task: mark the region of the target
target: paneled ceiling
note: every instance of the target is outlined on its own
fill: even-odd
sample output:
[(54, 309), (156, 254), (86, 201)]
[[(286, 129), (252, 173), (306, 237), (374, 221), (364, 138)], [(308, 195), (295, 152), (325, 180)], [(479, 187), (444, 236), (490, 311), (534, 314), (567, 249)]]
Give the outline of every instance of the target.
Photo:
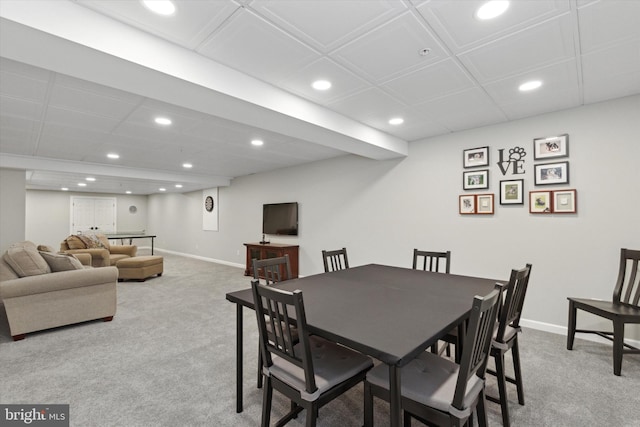
[[(640, 0), (512, 0), (504, 15), (483, 22), (474, 16), (483, 1), (423, 0), (176, 0), (173, 16), (151, 14), (141, 1), (69, 0), (0, 0), (0, 166), (27, 170), (28, 188), (41, 189), (143, 194), (191, 191), (230, 184), (232, 178), (350, 154), (378, 160), (407, 156), (408, 142), (640, 93)], [(531, 92), (519, 92), (518, 85), (530, 80), (540, 80), (543, 86)], [(331, 89), (317, 92), (310, 84), (319, 78), (331, 81)], [(168, 127), (153, 123), (157, 115), (172, 119)], [(405, 119), (401, 125), (388, 124), (394, 116)], [(260, 138), (265, 144), (256, 148), (249, 141)], [(118, 153), (119, 159), (107, 159), (107, 153)]]

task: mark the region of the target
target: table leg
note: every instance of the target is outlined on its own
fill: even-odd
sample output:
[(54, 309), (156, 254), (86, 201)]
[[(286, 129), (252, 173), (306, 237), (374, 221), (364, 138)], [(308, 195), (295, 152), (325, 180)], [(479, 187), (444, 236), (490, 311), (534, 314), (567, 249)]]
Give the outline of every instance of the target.
[(237, 346), (236, 355), (236, 368), (237, 372), (236, 375), (237, 387), (236, 394), (237, 392), (236, 412), (240, 414), (243, 410), (243, 338), (243, 328), (242, 305), (237, 303), (236, 314), (237, 327), (236, 336), (236, 348)]
[(152, 236), (151, 241), (151, 255), (154, 255), (154, 239)]
[(389, 365), (390, 394), (389, 396), (390, 402), (390, 427), (399, 427), (402, 425), (401, 394), (401, 382), (400, 369), (395, 365)]

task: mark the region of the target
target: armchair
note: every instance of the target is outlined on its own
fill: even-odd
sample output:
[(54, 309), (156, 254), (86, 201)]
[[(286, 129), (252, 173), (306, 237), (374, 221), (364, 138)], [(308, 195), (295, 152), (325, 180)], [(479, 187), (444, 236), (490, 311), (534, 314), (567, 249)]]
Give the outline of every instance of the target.
[(137, 246), (133, 245), (110, 245), (109, 241), (105, 235), (101, 234), (93, 235), (71, 235), (61, 242), (60, 247), (61, 252), (69, 254), (90, 254), (92, 259), (91, 265), (94, 267), (100, 267), (115, 266), (119, 260), (131, 257), (135, 257), (137, 253)]

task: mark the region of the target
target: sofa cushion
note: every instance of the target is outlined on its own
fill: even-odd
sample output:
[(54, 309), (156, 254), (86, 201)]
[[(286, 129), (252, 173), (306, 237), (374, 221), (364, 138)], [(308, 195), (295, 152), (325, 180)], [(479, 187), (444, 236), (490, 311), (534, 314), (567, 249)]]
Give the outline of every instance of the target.
[(106, 235), (102, 234), (96, 234), (96, 236), (101, 243), (104, 248), (109, 249), (110, 249), (110, 244), (108, 239)]
[(68, 246), (70, 250), (79, 249), (85, 249), (87, 248), (84, 242), (79, 238), (81, 237), (74, 235), (72, 235), (66, 238), (67, 247)]
[(12, 268), (5, 260), (4, 257), (0, 257), (0, 282), (4, 282), (5, 281), (19, 278), (19, 277)]
[(23, 277), (50, 273), (51, 269), (47, 263), (37, 250), (36, 246), (30, 242), (22, 242), (11, 245), (5, 253), (3, 257), (7, 263), (11, 266), (14, 271), (19, 277)]
[(68, 254), (59, 254), (48, 252), (42, 252), (41, 250), (40, 254), (44, 259), (49, 266), (52, 272), (66, 271), (71, 270), (78, 270), (84, 268), (81, 262), (77, 258), (72, 255)]

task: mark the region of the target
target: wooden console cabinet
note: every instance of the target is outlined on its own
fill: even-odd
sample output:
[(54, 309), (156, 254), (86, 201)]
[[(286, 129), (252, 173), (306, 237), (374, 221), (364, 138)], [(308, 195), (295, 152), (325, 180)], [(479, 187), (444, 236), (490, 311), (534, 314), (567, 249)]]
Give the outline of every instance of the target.
[(253, 276), (252, 259), (263, 259), (279, 257), (288, 255), (292, 274), (292, 278), (297, 278), (299, 273), (299, 246), (295, 245), (272, 243), (263, 244), (259, 243), (243, 243), (246, 247), (246, 261), (245, 276)]

